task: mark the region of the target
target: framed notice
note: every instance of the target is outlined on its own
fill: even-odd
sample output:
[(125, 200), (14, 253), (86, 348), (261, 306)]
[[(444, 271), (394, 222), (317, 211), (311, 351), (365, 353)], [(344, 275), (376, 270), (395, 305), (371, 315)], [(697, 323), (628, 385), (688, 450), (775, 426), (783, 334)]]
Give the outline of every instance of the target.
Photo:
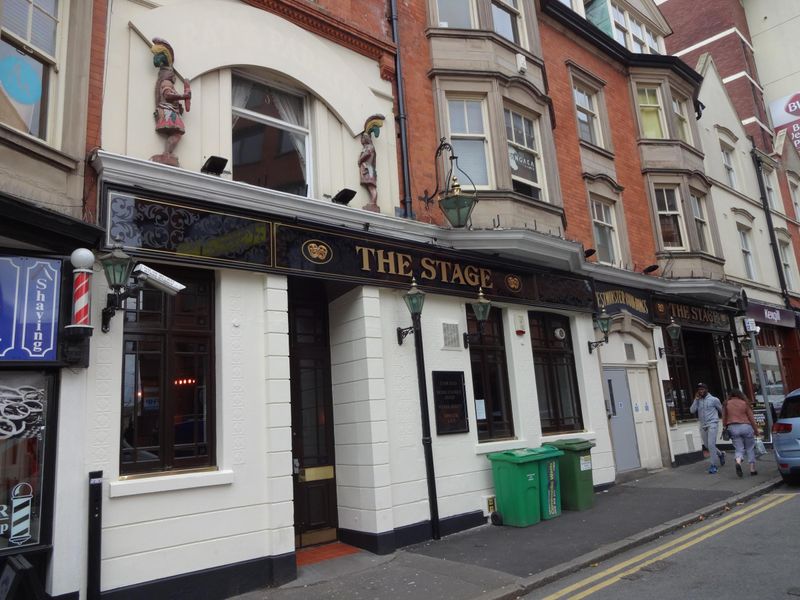
[(437, 434), (439, 435), (459, 433), (465, 433), (469, 431), (466, 405), (466, 397), (463, 371), (434, 371), (432, 375), (433, 383), (433, 395)]

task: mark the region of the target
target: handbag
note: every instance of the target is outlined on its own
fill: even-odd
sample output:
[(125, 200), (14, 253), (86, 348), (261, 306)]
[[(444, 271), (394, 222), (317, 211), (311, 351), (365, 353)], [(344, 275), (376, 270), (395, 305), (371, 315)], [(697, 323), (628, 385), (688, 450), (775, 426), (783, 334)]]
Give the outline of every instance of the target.
[(754, 447), (755, 455), (758, 457), (762, 456), (767, 453), (765, 445), (762, 439), (756, 437)]
[(724, 427), (721, 433), (721, 437), (723, 441), (728, 441), (731, 439), (730, 433), (727, 428), (728, 427)]

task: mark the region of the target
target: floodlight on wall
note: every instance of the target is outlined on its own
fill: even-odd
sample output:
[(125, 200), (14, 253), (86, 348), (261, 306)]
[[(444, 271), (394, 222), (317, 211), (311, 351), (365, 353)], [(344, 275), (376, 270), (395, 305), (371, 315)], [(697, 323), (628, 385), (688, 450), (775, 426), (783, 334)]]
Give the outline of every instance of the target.
[(201, 168), (201, 173), (209, 174), (219, 176), (223, 173), (228, 162), (227, 158), (211, 155), (205, 162)]
[(658, 264), (652, 264), (644, 268), (642, 272), (645, 274), (650, 274), (654, 272), (660, 268)]
[(344, 205), (348, 205), (351, 200), (355, 197), (357, 191), (347, 188), (343, 188), (332, 197), (332, 202), (337, 204)]
[(593, 248), (589, 248), (584, 251), (584, 257), (588, 259), (589, 258), (596, 254), (597, 250)]

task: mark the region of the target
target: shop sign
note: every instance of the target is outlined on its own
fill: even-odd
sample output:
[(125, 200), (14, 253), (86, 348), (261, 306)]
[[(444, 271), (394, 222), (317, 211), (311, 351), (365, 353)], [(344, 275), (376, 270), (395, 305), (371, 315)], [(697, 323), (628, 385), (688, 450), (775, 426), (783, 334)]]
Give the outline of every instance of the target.
[(598, 309), (601, 310), (605, 309), (611, 315), (616, 314), (624, 310), (637, 317), (646, 321), (650, 321), (651, 317), (650, 308), (650, 295), (646, 292), (620, 286), (615, 286), (600, 282), (595, 282), (595, 296)]
[(465, 433), (469, 431), (466, 404), (466, 395), (463, 371), (432, 371), (434, 409), (436, 421), (437, 435), (460, 433)]
[(747, 317), (751, 318), (760, 323), (783, 327), (795, 328), (795, 317), (795, 312), (784, 309), (750, 302), (747, 308)]
[(344, 280), (364, 284), (379, 284), (407, 288), (414, 276), (420, 286), (464, 296), (475, 297), (480, 286), (490, 298), (525, 304), (546, 305), (588, 312), (594, 309), (593, 287), (589, 279), (561, 273), (511, 269), (504, 263), (485, 261), (482, 257), (468, 258), (463, 254), (420, 244), (415, 245), (367, 235), (316, 228), (281, 222), (277, 217), (263, 220), (213, 211), (111, 191), (109, 195), (107, 225), (109, 242), (164, 256), (183, 256), (211, 264), (229, 264), (235, 267)]
[(778, 99), (770, 103), (770, 110), (775, 131), (777, 133), (782, 130), (786, 130), (788, 137), (796, 149), (800, 150), (800, 91)]
[(592, 286), (589, 280), (559, 273), (522, 271), (514, 271), (503, 266), (449, 251), (393, 242), (383, 239), (346, 235), (300, 226), (274, 223), (275, 267), (285, 271), (308, 275), (314, 274), (372, 284), (380, 282), (406, 288), (414, 276), (420, 286), (472, 297), (480, 286), (491, 298), (526, 304), (559, 306), (588, 312), (594, 309)]
[(680, 325), (725, 331), (730, 331), (730, 320), (727, 312), (708, 307), (661, 301), (656, 301), (653, 306), (654, 320), (661, 323), (669, 323), (671, 319)]
[(61, 271), (61, 260), (19, 256), (0, 257), (0, 361), (17, 361), (36, 362), (57, 360)]

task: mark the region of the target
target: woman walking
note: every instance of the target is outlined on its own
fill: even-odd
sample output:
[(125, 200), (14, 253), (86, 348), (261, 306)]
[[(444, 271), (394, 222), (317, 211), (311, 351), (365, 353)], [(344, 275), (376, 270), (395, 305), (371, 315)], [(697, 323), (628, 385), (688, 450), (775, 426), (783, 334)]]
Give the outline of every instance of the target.
[(723, 406), (723, 427), (727, 428), (735, 450), (736, 472), (739, 477), (743, 477), (742, 463), (745, 453), (748, 461), (751, 477), (757, 474), (754, 449), (755, 439), (759, 432), (749, 401), (740, 390), (732, 390)]

